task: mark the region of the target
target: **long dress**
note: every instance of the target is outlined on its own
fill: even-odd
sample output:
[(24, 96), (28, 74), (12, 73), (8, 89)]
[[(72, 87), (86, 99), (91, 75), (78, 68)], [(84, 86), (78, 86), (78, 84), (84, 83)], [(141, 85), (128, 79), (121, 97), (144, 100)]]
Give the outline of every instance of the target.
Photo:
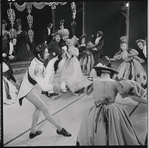
[(95, 62), (93, 56), (92, 52), (90, 51), (92, 50), (86, 47), (79, 47), (82, 48), (86, 48), (83, 50), (83, 54), (82, 52), (81, 55), (80, 61), (79, 59), (82, 69), (82, 71), (87, 75), (89, 75), (92, 69)]
[[(16, 87), (5, 77), (3, 75), (3, 103), (9, 105), (15, 103), (16, 103), (17, 99), (17, 95), (18, 91)], [(3, 61), (3, 73), (9, 70), (9, 68)]]
[(68, 86), (71, 91), (71, 92), (76, 93), (78, 91), (83, 90), (86, 86), (87, 85), (90, 83), (84, 75), (83, 77), (83, 73), (82, 73), (80, 64), (77, 58), (77, 57), (79, 54), (79, 52), (77, 48), (73, 46), (72, 46), (70, 47), (69, 47), (68, 51), (71, 52), (70, 57), (67, 57), (61, 60), (60, 65), (61, 65), (60, 72), (59, 80), (59, 84), (62, 84), (62, 82), (67, 82)]
[[(94, 105), (86, 110), (85, 111), (83, 116), (82, 121), (77, 138), (77, 145), (83, 146), (92, 145), (140, 145), (140, 143), (132, 124), (128, 116), (128, 114), (124, 107), (117, 103), (115, 101), (118, 90), (116, 85), (116, 81), (109, 78), (102, 79), (98, 77), (93, 80), (93, 82), (92, 87), (88, 87), (87, 91), (87, 95), (93, 92)], [(145, 90), (141, 87), (137, 87), (134, 91), (133, 93), (139, 95), (137, 96), (142, 96), (143, 94), (144, 93), (140, 90)], [(141, 101), (140, 97), (137, 99)], [(136, 86), (137, 85), (133, 85), (133, 88)], [(127, 84), (131, 85), (131, 82)], [(147, 104), (147, 99), (146, 102)]]
[(32, 55), (30, 47), (27, 42), (28, 42), (28, 38), (27, 40), (28, 37), (26, 32), (24, 31), (23, 31), (19, 34), (17, 34), (17, 38), (16, 51), (18, 60), (26, 60), (32, 57)]
[[(147, 78), (146, 73), (144, 69), (140, 63), (139, 59), (137, 55), (138, 55), (138, 52), (136, 50), (132, 49), (128, 50), (121, 52), (116, 53), (114, 56), (115, 59), (122, 59), (125, 61), (123, 62), (122, 62), (117, 70), (119, 72), (118, 77), (119, 79), (132, 80), (136, 81), (137, 82), (138, 82), (143, 88), (145, 84), (146, 86), (147, 80)], [(128, 54), (132, 54), (136, 56), (130, 57), (128, 57)]]

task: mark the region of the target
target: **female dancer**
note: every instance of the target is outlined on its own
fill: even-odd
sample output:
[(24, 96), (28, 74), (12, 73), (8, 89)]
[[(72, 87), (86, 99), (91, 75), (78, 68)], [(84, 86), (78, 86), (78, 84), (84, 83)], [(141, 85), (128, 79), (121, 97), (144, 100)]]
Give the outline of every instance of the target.
[(121, 59), (122, 59), (125, 61), (121, 64), (120, 65), (118, 69), (119, 74), (118, 75), (118, 79), (122, 79), (129, 80), (127, 79), (133, 80), (139, 83), (142, 87), (146, 86), (147, 80), (147, 78), (146, 73), (144, 69), (138, 60), (138, 56), (137, 58), (138, 52), (136, 50), (132, 49), (127, 49), (127, 39), (124, 35), (120, 40), (121, 40), (120, 46), (121, 50), (117, 53), (115, 54), (113, 58), (109, 58), (107, 55), (105, 58), (110, 61), (115, 61)]
[(79, 54), (79, 52), (77, 48), (75, 46), (77, 43), (78, 42), (76, 37), (75, 36), (71, 39), (67, 39), (66, 44), (67, 42), (68, 48), (68, 52), (66, 49), (65, 52), (66, 58), (61, 59), (63, 60), (62, 63), (64, 63), (60, 71), (59, 83), (62, 84), (63, 82), (67, 82), (66, 83), (71, 91), (74, 93), (80, 90), (81, 90), (86, 87), (86, 84), (87, 86), (89, 82), (90, 83), (87, 79), (87, 78), (83, 76), (83, 73), (82, 73), (80, 64), (77, 58)]
[(66, 89), (64, 82), (61, 86), (59, 85), (55, 85), (47, 82), (47, 81), (44, 77), (46, 73), (44, 65), (43, 65), (45, 60), (47, 59), (49, 55), (48, 50), (46, 44), (42, 44), (36, 47), (35, 53), (35, 57), (31, 62), (27, 72), (26, 73), (22, 82), (20, 88), (18, 96), (19, 101), (20, 105), (22, 105), (22, 101), (24, 97), (28, 100), (35, 106), (35, 110), (33, 115), (32, 122), (31, 131), (29, 135), (30, 138), (34, 138), (34, 137), (39, 135), (43, 132), (41, 130), (37, 131), (36, 130), (36, 126), (40, 113), (42, 112), (47, 120), (53, 124), (57, 129), (57, 133), (60, 134), (61, 134), (64, 136), (70, 136), (72, 135), (68, 132), (60, 125), (55, 121), (49, 112), (47, 105), (41, 100), (43, 99), (39, 97), (33, 89), (36, 83), (37, 84), (38, 84), (44, 92), (45, 91), (51, 91), (49, 90), (56, 92), (61, 92)]
[(133, 80), (118, 82), (116, 80), (112, 79), (112, 76), (118, 72), (110, 68), (103, 66), (102, 67), (100, 62), (100, 65), (95, 66), (95, 69), (97, 73), (97, 78), (93, 78), (93, 83), (88, 87), (86, 91), (87, 95), (91, 94), (93, 92), (94, 105), (86, 110), (83, 117), (80, 129), (78, 134), (77, 141), (77, 145), (85, 145), (83, 146), (91, 145), (140, 145), (140, 143), (127, 113), (127, 112), (124, 107), (117, 103), (115, 101), (118, 91), (122, 97), (129, 97), (136, 101), (144, 103), (147, 103), (147, 94), (145, 90)]
[(26, 31), (22, 30), (22, 28), (21, 19), (17, 19), (17, 41), (16, 48), (17, 56), (18, 60), (26, 60), (32, 57), (34, 55), (32, 55), (30, 47), (27, 42), (28, 42), (29, 38), (28, 40), (28, 35)]
[(87, 35), (83, 35), (81, 38), (81, 43), (79, 47), (80, 52), (79, 55), (80, 56), (79, 59), (82, 70), (86, 75), (89, 75), (92, 69), (94, 64), (94, 60), (92, 52), (92, 47), (91, 49), (89, 45), (88, 42), (86, 46), (85, 37)]

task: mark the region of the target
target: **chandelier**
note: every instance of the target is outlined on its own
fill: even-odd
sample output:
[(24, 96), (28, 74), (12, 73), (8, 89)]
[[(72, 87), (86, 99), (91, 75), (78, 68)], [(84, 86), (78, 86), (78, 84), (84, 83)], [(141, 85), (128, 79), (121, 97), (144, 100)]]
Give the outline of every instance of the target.
[(10, 7), (7, 11), (8, 17), (9, 20), (11, 25), (11, 29), (9, 31), (10, 38), (16, 38), (17, 37), (17, 33), (15, 29), (13, 27), (15, 19), (15, 11), (11, 8), (12, 3), (10, 1), (9, 3), (9, 7)]

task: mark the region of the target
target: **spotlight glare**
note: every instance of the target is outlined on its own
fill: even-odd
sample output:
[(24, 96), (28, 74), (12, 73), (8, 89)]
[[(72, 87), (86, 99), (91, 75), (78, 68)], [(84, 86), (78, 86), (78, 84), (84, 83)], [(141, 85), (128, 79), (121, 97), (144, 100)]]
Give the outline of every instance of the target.
[(127, 9), (129, 7), (129, 3), (127, 1), (126, 5)]

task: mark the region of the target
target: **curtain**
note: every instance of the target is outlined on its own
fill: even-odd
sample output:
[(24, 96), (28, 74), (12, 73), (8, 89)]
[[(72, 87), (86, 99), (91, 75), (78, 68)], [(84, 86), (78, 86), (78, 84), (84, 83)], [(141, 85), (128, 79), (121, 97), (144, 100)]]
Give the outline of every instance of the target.
[(33, 2), (34, 7), (38, 9), (43, 9), (45, 6), (45, 2), (38, 2), (40, 3), (37, 2)]
[(21, 12), (25, 10), (27, 2), (25, 2), (21, 5), (19, 5), (19, 4), (15, 2), (14, 5), (18, 11), (22, 11)]

